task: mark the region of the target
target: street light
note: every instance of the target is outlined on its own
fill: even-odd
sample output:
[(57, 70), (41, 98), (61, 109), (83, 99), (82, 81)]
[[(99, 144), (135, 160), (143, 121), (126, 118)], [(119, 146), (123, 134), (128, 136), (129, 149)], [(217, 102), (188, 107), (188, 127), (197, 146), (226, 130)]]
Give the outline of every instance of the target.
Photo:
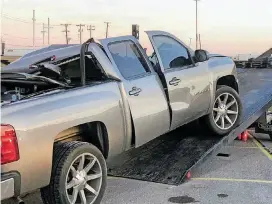
[(196, 1), (196, 50), (198, 47), (198, 1), (201, 1), (199, 0), (193, 0)]

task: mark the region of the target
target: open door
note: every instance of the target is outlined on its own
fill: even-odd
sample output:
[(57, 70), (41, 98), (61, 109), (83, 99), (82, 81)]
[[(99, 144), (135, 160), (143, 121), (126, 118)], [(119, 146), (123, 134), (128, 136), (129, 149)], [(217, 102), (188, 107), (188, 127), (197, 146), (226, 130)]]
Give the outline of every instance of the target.
[(207, 113), (210, 105), (211, 96), (209, 79), (208, 62), (195, 63), (192, 57), (194, 52), (180, 40), (171, 34), (163, 31), (146, 31), (153, 47), (157, 60), (155, 67), (159, 67), (161, 73), (164, 75), (166, 87), (168, 92), (170, 105), (172, 112), (171, 129), (174, 129), (199, 117)]
[(110, 38), (104, 39), (100, 41), (111, 61), (115, 69), (120, 75), (122, 82), (122, 86), (129, 104), (135, 131), (135, 143), (136, 147), (140, 146), (153, 139), (169, 131), (170, 123), (170, 119), (168, 105), (161, 81), (156, 73), (152, 69), (151, 65), (143, 49), (138, 42), (133, 36), (123, 36), (125, 37)]

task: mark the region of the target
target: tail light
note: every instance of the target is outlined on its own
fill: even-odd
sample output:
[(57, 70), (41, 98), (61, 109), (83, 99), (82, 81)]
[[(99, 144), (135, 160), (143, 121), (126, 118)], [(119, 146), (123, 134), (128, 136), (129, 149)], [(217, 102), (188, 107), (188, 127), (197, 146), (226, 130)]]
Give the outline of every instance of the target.
[(13, 162), (19, 160), (19, 152), (17, 140), (16, 135), (14, 128), (10, 125), (5, 125), (1, 124), (1, 144), (0, 142), (1, 150), (1, 165), (4, 164)]

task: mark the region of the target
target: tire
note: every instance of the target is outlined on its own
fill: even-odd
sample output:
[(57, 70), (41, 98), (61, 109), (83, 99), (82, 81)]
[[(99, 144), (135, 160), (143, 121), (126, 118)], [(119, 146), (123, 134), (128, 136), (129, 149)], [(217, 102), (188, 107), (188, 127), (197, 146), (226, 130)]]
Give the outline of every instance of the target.
[[(242, 104), (239, 96), (237, 92), (232, 88), (228, 86), (219, 86), (215, 94), (215, 100), (213, 103), (213, 108), (218, 106), (218, 96), (223, 97), (227, 94), (228, 95), (228, 99), (226, 104), (228, 105), (230, 104), (229, 100), (236, 100), (236, 102), (232, 107), (231, 105), (229, 110), (230, 112), (233, 108), (232, 112), (237, 112), (237, 116), (232, 114), (228, 114), (225, 112), (221, 114), (227, 115), (230, 120), (231, 119), (232, 123), (228, 122), (226, 118), (225, 117), (227, 116), (224, 116), (224, 120), (227, 122), (221, 123), (221, 116), (217, 123), (214, 121), (218, 118), (216, 118), (218, 112), (214, 111), (214, 109), (207, 115), (203, 118), (209, 130), (219, 136), (225, 135), (232, 131), (239, 124), (242, 114)], [(222, 129), (224, 123), (225, 126), (225, 124), (227, 125), (223, 128)], [(220, 107), (220, 111), (222, 110)], [(219, 108), (216, 109), (219, 110)], [(223, 99), (222, 97), (221, 100)], [(217, 124), (220, 123), (222, 124)]]
[[(83, 196), (82, 189), (85, 195), (91, 195), (95, 198), (93, 200), (89, 200), (90, 196), (87, 199), (87, 203), (98, 204), (100, 203), (103, 197), (106, 188), (107, 174), (107, 169), (105, 160), (101, 152), (94, 145), (84, 142), (75, 141), (69, 142), (54, 144), (53, 160), (50, 184), (47, 186), (41, 189), (41, 195), (42, 199), (45, 204), (69, 204), (72, 202), (72, 198), (69, 198), (68, 195), (71, 195), (78, 190), (77, 202), (82, 202), (82, 194)], [(80, 161), (84, 161), (83, 164), (83, 170), (79, 171), (73, 171), (74, 169), (79, 170)], [(97, 195), (88, 190), (90, 186), (97, 191)], [(93, 162), (91, 161), (95, 161), (93, 166), (87, 170), (86, 167)], [(87, 176), (93, 175), (89, 178), (90, 180), (86, 182)], [(66, 189), (69, 182), (70, 187), (67, 191)], [(73, 176), (73, 185), (70, 185), (72, 180)], [(84, 169), (88, 174), (86, 176)], [(97, 179), (92, 177), (97, 176)], [(70, 167), (73, 166), (74, 168)]]

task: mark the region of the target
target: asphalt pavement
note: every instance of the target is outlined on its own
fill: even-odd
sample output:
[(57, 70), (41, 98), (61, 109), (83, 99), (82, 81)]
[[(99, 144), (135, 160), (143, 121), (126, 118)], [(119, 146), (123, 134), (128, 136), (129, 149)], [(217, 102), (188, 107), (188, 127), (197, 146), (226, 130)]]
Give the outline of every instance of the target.
[[(235, 140), (233, 144), (224, 148), (221, 152), (223, 156), (215, 156), (201, 165), (193, 172), (190, 180), (183, 184), (178, 186), (167, 185), (163, 184), (120, 178), (108, 177), (108, 186), (102, 204), (153, 204), (190, 203), (213, 204), (228, 204), (232, 203), (239, 204), (270, 204), (272, 200), (272, 156), (266, 153), (263, 147), (258, 145), (258, 141), (253, 138), (249, 138), (247, 142)], [(25, 203), (38, 204), (42, 203), (40, 197), (39, 192), (35, 192), (24, 197)], [(272, 143), (267, 135), (261, 134), (256, 134), (256, 136), (265, 146), (272, 147)], [(14, 203), (12, 200), (3, 202), (3, 204), (9, 204)]]
[[(272, 142), (267, 135), (261, 134), (255, 134), (259, 141), (252, 138), (245, 142), (235, 140), (231, 146), (228, 146), (221, 150), (222, 156), (215, 156), (205, 162), (192, 173), (192, 178), (184, 184), (177, 186), (128, 179), (111, 177), (108, 178), (108, 186), (102, 204), (137, 204), (186, 203), (219, 204), (272, 204), (272, 156), (263, 146), (267, 147), (267, 149), (272, 149)], [(261, 81), (272, 81), (272, 70), (264, 70), (261, 72), (257, 70), (243, 70), (239, 69), (240, 83), (251, 83), (255, 86), (260, 86), (260, 81), (254, 79), (257, 75)], [(23, 197), (25, 203), (38, 204), (42, 203), (39, 192), (37, 191)], [(1, 202), (4, 204), (10, 204), (15, 203), (13, 200)], [(246, 93), (248, 91), (245, 85), (242, 91)]]

